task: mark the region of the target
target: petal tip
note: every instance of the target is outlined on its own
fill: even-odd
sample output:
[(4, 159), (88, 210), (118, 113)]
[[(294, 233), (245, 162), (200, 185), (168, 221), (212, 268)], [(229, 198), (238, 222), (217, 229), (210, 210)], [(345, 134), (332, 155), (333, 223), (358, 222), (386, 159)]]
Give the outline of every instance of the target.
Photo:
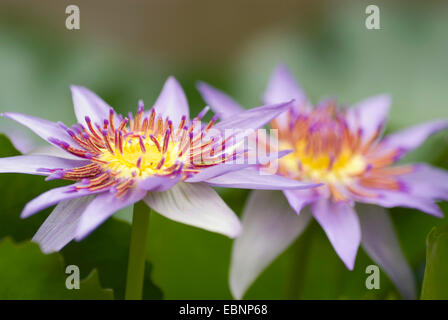
[(243, 229), (241, 224), (238, 220), (238, 225), (236, 226), (235, 227), (232, 231), (227, 234), (229, 238), (234, 239), (238, 237), (242, 234)]
[(444, 218), (444, 214), (442, 210), (441, 211), (439, 207), (439, 210), (435, 210), (434, 215), (436, 218)]
[(356, 256), (356, 253), (355, 256), (349, 261), (344, 261), (344, 263), (349, 270), (352, 271), (354, 268)]
[(235, 290), (231, 289), (231, 293), (234, 299), (237, 300), (242, 300), (243, 296), (243, 293), (239, 292), (238, 292)]
[(206, 88), (211, 86), (209, 85), (205, 82), (199, 80), (199, 81), (196, 82), (196, 87), (199, 91), (203, 88)]
[(28, 212), (30, 211), (26, 208), (28, 207), (26, 205), (25, 207), (22, 211), (20, 215), (21, 220), (22, 219), (25, 219), (32, 215), (32, 212)]
[(167, 78), (167, 79), (165, 83), (165, 85), (173, 85), (181, 87), (180, 83), (175, 76), (171, 75)]
[(86, 89), (87, 88), (77, 85), (72, 84), (70, 85), (69, 86), (69, 87), (72, 92), (73, 95), (76, 91), (81, 91)]
[(12, 112), (3, 112), (2, 111), (1, 116), (7, 118), (12, 119), (12, 118), (14, 115), (14, 113)]
[(288, 73), (286, 74), (292, 75), (292, 73), (290, 69), (285, 62), (278, 62), (275, 66), (273, 71), (273, 75), (278, 75)]
[(76, 230), (74, 240), (78, 242), (81, 241), (87, 237), (90, 233), (90, 231), (86, 230), (87, 229), (83, 226), (82, 219)]
[(204, 82), (200, 81), (199, 81), (197, 82), (196, 83), (196, 88), (204, 99), (210, 94), (210, 91), (214, 91), (214, 88), (210, 85)]
[(236, 300), (242, 300), (245, 293), (247, 289), (242, 286), (240, 282), (238, 282), (233, 273), (231, 268), (229, 279), (229, 286), (231, 293), (232, 297)]

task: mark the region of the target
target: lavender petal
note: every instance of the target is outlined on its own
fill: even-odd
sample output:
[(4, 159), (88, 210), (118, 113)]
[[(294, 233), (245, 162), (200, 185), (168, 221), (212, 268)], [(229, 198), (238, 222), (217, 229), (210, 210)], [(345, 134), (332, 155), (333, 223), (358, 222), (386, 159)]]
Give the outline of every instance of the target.
[(224, 93), (217, 89), (205, 83), (201, 82), (197, 86), (198, 91), (199, 91), (202, 97), (205, 101), (216, 114), (219, 114), (222, 119), (228, 118), (245, 110), (235, 101), (230, 97)]
[[(281, 64), (276, 67), (271, 76), (266, 90), (263, 99), (263, 103), (267, 104), (271, 104), (278, 103), (284, 101), (288, 101), (294, 99), (294, 106), (305, 105), (307, 104), (307, 98), (303, 90), (294, 77), (288, 68), (285, 65)], [(287, 119), (287, 111), (279, 116), (276, 120), (280, 126), (285, 126)]]
[(187, 120), (189, 117), (189, 108), (187, 99), (183, 90), (180, 84), (175, 78), (171, 76), (165, 83), (163, 89), (154, 105), (156, 112), (164, 117), (168, 117), (173, 123), (174, 127), (175, 127), (181, 122), (182, 116), (186, 116)]
[(384, 129), (388, 116), (391, 104), (391, 98), (387, 95), (378, 95), (366, 99), (360, 102), (351, 108), (347, 110), (347, 122), (349, 127), (354, 131), (361, 128), (363, 142), (364, 141), (368, 141), (376, 134), (378, 130), (382, 131)]
[(303, 208), (312, 203), (320, 199), (321, 195), (317, 191), (316, 189), (308, 189), (304, 190), (283, 190), (283, 192), (292, 209), (298, 214), (300, 214)]
[[(126, 193), (123, 197), (118, 198), (115, 194), (108, 192), (102, 193), (92, 200), (83, 213), (76, 230), (75, 240), (79, 241), (83, 239), (88, 235), (108, 218), (114, 214), (117, 211), (141, 200), (146, 195), (146, 191), (138, 188), (134, 188)], [(149, 208), (148, 213), (149, 215)]]
[(51, 141), (55, 139), (62, 141), (71, 145), (77, 145), (66, 131), (64, 130), (56, 123), (35, 117), (18, 113), (9, 112), (7, 113), (3, 113), (3, 116), (11, 119), (27, 127), (33, 131), (39, 136), (45, 140), (57, 146), (58, 145)]
[(321, 186), (318, 184), (306, 183), (284, 177), (279, 175), (271, 174), (261, 174), (259, 170), (252, 168), (248, 168), (236, 171), (232, 171), (222, 175), (205, 180), (204, 182), (210, 185), (218, 187), (253, 189), (275, 190), (296, 189), (306, 189)]
[(354, 209), (345, 203), (335, 203), (328, 199), (321, 199), (311, 205), (313, 215), (322, 227), (327, 235), (335, 250), (348, 269), (352, 270), (354, 266), (356, 255), (361, 239), (361, 231), (358, 217)]
[(292, 210), (282, 193), (278, 191), (262, 191), (256, 190), (251, 193), (242, 217), (243, 231), (240, 237), (236, 239), (233, 246), (230, 271), (230, 286), (233, 296), (237, 299), (241, 299), (246, 291), (265, 268), (299, 236), (309, 223), (311, 216), (309, 210), (306, 210), (299, 216)]
[(369, 255), (388, 275), (395, 284), (404, 299), (416, 299), (416, 283), (411, 269), (404, 256), (395, 233), (393, 225), (391, 220), (384, 208), (371, 205), (356, 205), (362, 232), (362, 238), (361, 242), (364, 249)]
[(275, 118), (282, 113), (286, 111), (290, 108), (292, 101), (289, 102), (267, 105), (255, 108), (241, 112), (237, 114), (230, 118), (224, 120), (214, 126), (215, 129), (220, 130), (230, 129), (235, 131), (236, 130), (258, 129), (266, 124)]
[(213, 189), (204, 184), (198, 183), (194, 184), (184, 183), (179, 183), (171, 189), (163, 192), (149, 192), (144, 199), (146, 204), (160, 214), (172, 220), (214, 232), (223, 234), (231, 238), (237, 237), (241, 232), (241, 225), (236, 215), (225, 203)]
[(73, 185), (65, 186), (57, 188), (52, 189), (43, 193), (26, 204), (21, 214), (21, 218), (26, 218), (36, 213), (57, 203), (66, 200), (78, 198), (84, 196), (95, 194), (103, 191), (104, 190), (92, 191), (84, 189), (78, 191), (74, 191), (75, 184)]
[(397, 149), (401, 151), (401, 157), (410, 151), (414, 150), (419, 146), (430, 136), (440, 131), (444, 130), (448, 128), (448, 120), (438, 120), (429, 122), (417, 125), (403, 130), (389, 135), (385, 137), (382, 142), (382, 146), (389, 149)]
[(77, 119), (79, 123), (85, 123), (85, 117), (87, 116), (91, 119), (93, 123), (102, 123), (104, 119), (108, 119), (109, 117), (110, 106), (94, 93), (86, 88), (79, 86), (72, 85), (71, 88), (74, 107), (75, 114)]
[(39, 155), (22, 155), (24, 156), (19, 156), (0, 158), (0, 173), (20, 173), (40, 175), (48, 175), (52, 172), (49, 170), (64, 169), (69, 169), (83, 166), (89, 163), (89, 161), (67, 159), (58, 157)]
[(94, 197), (92, 195), (59, 202), (51, 214), (46, 219), (32, 239), (33, 242), (37, 242), (40, 246), (42, 251), (45, 253), (49, 253), (61, 250), (68, 243), (75, 238), (75, 233), (81, 217), (84, 211)]

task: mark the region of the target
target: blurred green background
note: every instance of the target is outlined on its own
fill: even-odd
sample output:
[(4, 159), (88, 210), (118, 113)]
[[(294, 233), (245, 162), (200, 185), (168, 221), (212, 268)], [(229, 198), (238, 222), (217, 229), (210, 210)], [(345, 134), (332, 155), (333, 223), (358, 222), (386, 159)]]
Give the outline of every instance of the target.
[[(280, 61), (289, 65), (313, 102), (331, 95), (347, 106), (376, 93), (390, 93), (394, 99), (388, 130), (393, 131), (426, 120), (448, 117), (447, 93), (448, 77), (448, 7), (445, 1), (291, 1), (248, 0), (210, 1), (203, 0), (99, 1), (24, 1), (0, 0), (0, 111), (16, 111), (70, 124), (74, 121), (69, 84), (85, 85), (121, 112), (135, 111), (138, 99), (143, 99), (148, 107), (154, 102), (167, 76), (175, 75), (186, 90), (192, 115), (201, 110), (204, 104), (195, 88), (196, 80), (203, 80), (226, 91), (247, 107), (258, 106), (272, 68)], [(123, 212), (106, 223), (83, 242), (71, 244), (60, 253), (45, 256), (29, 240), (50, 211), (46, 210), (25, 221), (19, 219), (20, 212), (26, 202), (58, 183), (44, 182), (42, 178), (8, 174), (0, 176), (0, 186), (4, 197), (0, 206), (0, 298), (122, 298), (126, 268), (130, 226), (123, 218), (130, 212)], [(155, 214), (151, 219), (149, 254), (145, 286), (145, 298), (188, 299), (231, 299), (227, 281), (230, 256), (231, 240), (222, 236), (173, 222)], [(365, 267), (373, 262), (360, 249), (354, 271), (347, 271), (320, 228), (314, 223), (307, 234), (283, 254), (266, 270), (245, 296), (251, 299), (386, 299), (400, 297), (382, 272), (381, 290), (365, 289)], [(392, 214), (401, 244), (421, 286), (424, 272), (426, 249), (425, 239), (432, 227), (448, 223), (446, 219), (437, 219), (410, 209), (392, 209)], [(438, 134), (404, 161), (426, 161), (448, 169), (448, 145), (445, 134)], [(67, 264), (79, 264), (84, 281), (78, 293), (66, 293), (64, 269)], [(228, 204), (240, 215), (248, 192), (240, 190), (219, 190)], [(65, 9), (71, 3), (80, 7), (81, 29), (69, 31), (65, 27)], [(381, 15), (381, 30), (367, 30), (365, 9), (368, 4), (378, 4)], [(43, 141), (8, 120), (0, 119), (0, 130), (13, 129), (43, 145)], [(3, 137), (0, 152), (4, 156), (17, 153)], [(299, 265), (294, 257), (295, 248), (306, 246), (307, 250)], [(447, 214), (448, 205), (440, 204)]]

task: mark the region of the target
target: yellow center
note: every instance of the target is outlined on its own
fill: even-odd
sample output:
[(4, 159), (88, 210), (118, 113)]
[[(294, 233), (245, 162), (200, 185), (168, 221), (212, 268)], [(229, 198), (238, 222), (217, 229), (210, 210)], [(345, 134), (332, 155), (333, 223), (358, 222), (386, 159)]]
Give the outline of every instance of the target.
[[(123, 142), (123, 150), (122, 155), (117, 149), (118, 147), (112, 144), (111, 148), (117, 152), (111, 153), (108, 149), (104, 149), (98, 160), (104, 161), (103, 168), (114, 173), (119, 177), (129, 177), (135, 175), (143, 178), (154, 175), (165, 175), (171, 173), (166, 170), (176, 165), (177, 156), (179, 152), (177, 143), (170, 141), (167, 146), (166, 152), (160, 151), (158, 147), (148, 136), (142, 140), (145, 148), (145, 152), (142, 151), (138, 137), (127, 137)], [(162, 136), (160, 134), (157, 139), (160, 149), (163, 145)]]
[(329, 154), (321, 153), (317, 155), (306, 151), (306, 141), (300, 140), (294, 145), (288, 142), (280, 142), (280, 149), (294, 149), (294, 151), (279, 160), (280, 168), (289, 174), (307, 180), (331, 184), (340, 183), (346, 184), (351, 182), (353, 177), (364, 172), (367, 167), (367, 163), (362, 155), (358, 154), (354, 154), (348, 149), (343, 150), (334, 158), (333, 162)]

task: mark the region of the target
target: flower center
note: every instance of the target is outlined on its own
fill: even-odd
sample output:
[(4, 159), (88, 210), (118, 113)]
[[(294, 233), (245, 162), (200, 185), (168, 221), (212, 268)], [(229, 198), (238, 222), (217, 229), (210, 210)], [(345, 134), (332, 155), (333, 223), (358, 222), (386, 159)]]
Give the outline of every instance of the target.
[(132, 174), (142, 177), (146, 177), (154, 175), (164, 175), (169, 174), (170, 170), (176, 167), (179, 162), (178, 156), (180, 144), (170, 141), (166, 144), (166, 150), (162, 150), (164, 136), (160, 135), (156, 138), (152, 135), (153, 141), (150, 137), (146, 137), (141, 133), (136, 133), (125, 138), (121, 145), (122, 152), (119, 151), (119, 146), (112, 142), (111, 146), (115, 151), (113, 153), (106, 149), (99, 157), (99, 161), (104, 161), (103, 169), (114, 171), (120, 177), (132, 176)]
[(291, 110), (288, 116), (288, 122), (286, 126), (280, 126), (274, 121), (272, 126), (279, 129), (280, 149), (293, 149), (293, 152), (279, 160), (279, 169), (281, 174), (289, 178), (325, 184), (333, 201), (348, 201), (351, 195), (366, 197), (378, 197), (378, 190), (401, 190), (406, 186), (399, 177), (413, 171), (413, 166), (390, 167), (403, 154), (400, 149), (385, 147), (378, 138), (381, 132), (381, 126), (367, 137), (363, 137), (359, 119), (351, 119), (350, 125), (346, 113), (336, 108), (333, 101), (309, 111), (305, 111), (295, 115)]
[[(146, 117), (141, 104), (134, 119), (131, 113), (127, 119), (116, 115), (111, 108), (109, 118), (104, 120), (102, 124), (94, 123), (86, 116), (87, 127), (81, 124), (73, 126), (73, 130), (61, 125), (73, 139), (74, 145), (55, 139), (50, 140), (68, 152), (82, 158), (90, 160), (88, 165), (68, 170), (56, 169), (49, 178), (58, 178), (83, 182), (75, 188), (95, 190), (111, 189), (117, 192), (119, 197), (123, 194), (139, 180), (154, 176), (170, 178), (179, 177), (183, 179), (198, 172), (204, 168), (225, 162), (236, 155), (225, 149), (226, 142), (221, 136), (204, 138), (209, 130), (217, 119), (216, 114), (208, 124), (204, 125), (201, 120), (209, 108), (204, 109), (188, 126), (184, 115), (176, 129), (169, 119), (164, 119), (153, 110)], [(115, 123), (118, 117), (120, 123)]]
[[(349, 183), (353, 178), (353, 177), (363, 173), (367, 168), (367, 164), (362, 155), (357, 154), (353, 155), (349, 151), (345, 151), (335, 158), (328, 155), (320, 155), (316, 157), (312, 154), (308, 153), (304, 151), (303, 142), (298, 142), (294, 152), (280, 159), (280, 165), (283, 165), (288, 172), (295, 172), (303, 178), (301, 179), (327, 183)], [(289, 147), (285, 144), (285, 149)]]
[(284, 174), (295, 178), (330, 184), (349, 184), (353, 178), (362, 174), (370, 168), (362, 152), (361, 136), (360, 132), (353, 133), (349, 129), (342, 115), (331, 105), (315, 109), (308, 114), (302, 114), (294, 117), (290, 114), (289, 132), (280, 132), (280, 149), (293, 149), (293, 152), (280, 160), (280, 169)]

